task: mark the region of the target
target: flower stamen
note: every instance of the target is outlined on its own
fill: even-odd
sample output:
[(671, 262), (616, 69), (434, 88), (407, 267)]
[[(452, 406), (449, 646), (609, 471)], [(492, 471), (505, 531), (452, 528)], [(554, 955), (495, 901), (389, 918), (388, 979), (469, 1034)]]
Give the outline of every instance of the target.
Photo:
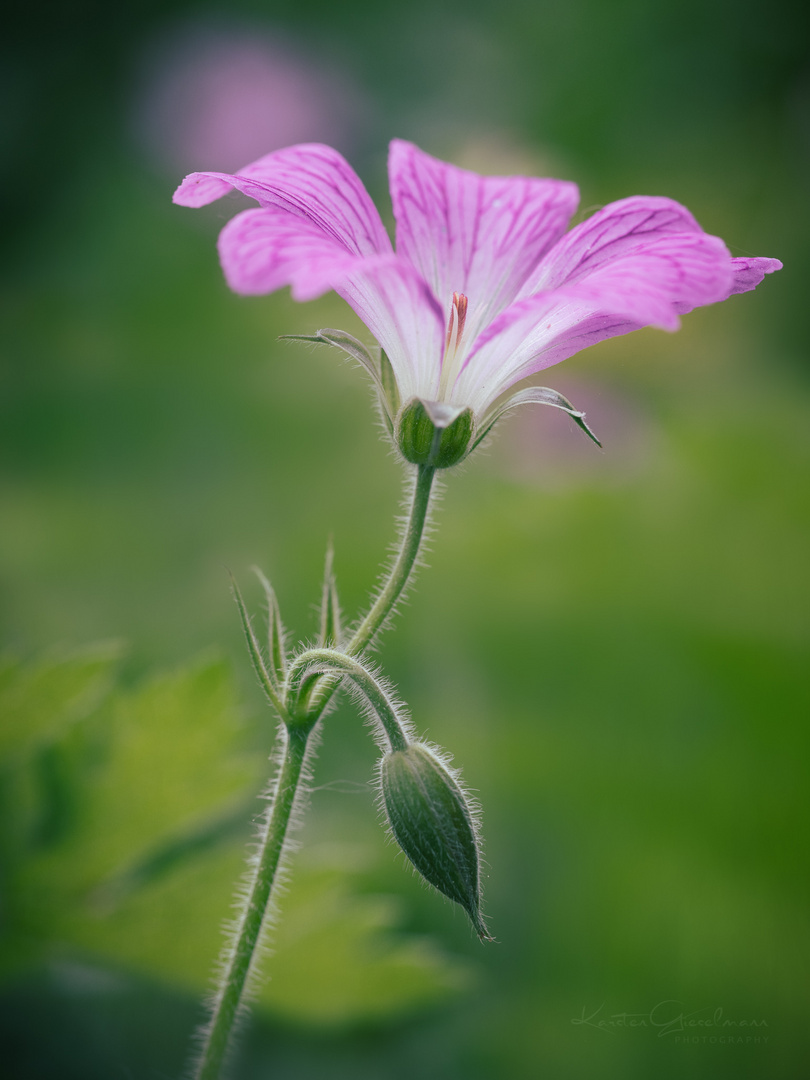
[(442, 362), (440, 388), (440, 398), (444, 395), (451, 381), (451, 373), (454, 377), (457, 373), (456, 357), (461, 346), (467, 314), (468, 300), (467, 296), (461, 293), (454, 292), (449, 317), (446, 337), (445, 354)]
[(466, 318), (468, 299), (464, 294), (454, 292), (449, 318), (446, 339), (446, 352), (455, 351), (463, 335)]

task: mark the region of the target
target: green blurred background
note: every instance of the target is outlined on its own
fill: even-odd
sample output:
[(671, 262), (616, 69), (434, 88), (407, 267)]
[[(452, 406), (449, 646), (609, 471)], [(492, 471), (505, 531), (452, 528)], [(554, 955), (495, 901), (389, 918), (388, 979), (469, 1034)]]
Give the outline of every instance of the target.
[(11, 1080), (178, 1077), (265, 778), (273, 730), (248, 667), (224, 567), (233, 568), (259, 610), (247, 567), (257, 561), (274, 580), (288, 627), (312, 635), (324, 549), (331, 534), (344, 609), (358, 612), (394, 534), (401, 470), (380, 441), (363, 376), (330, 352), (275, 342), (278, 334), (359, 325), (335, 297), (299, 307), (285, 294), (246, 301), (227, 292), (214, 254), (217, 230), (243, 204), (235, 198), (195, 213), (170, 205), (174, 184), (192, 168), (232, 169), (284, 143), (320, 138), (346, 152), (387, 214), (385, 150), (392, 135), (480, 171), (557, 175), (580, 182), (584, 210), (633, 193), (679, 198), (737, 254), (779, 256), (786, 268), (754, 293), (691, 314), (677, 336), (647, 329), (576, 356), (543, 378), (583, 407), (606, 448), (601, 454), (553, 410), (527, 410), (447, 482), (429, 563), (379, 658), (412, 708), (417, 728), (451, 752), (484, 806), (487, 910), (498, 944), (479, 946), (458, 912), (421, 887), (383, 837), (369, 784), (376, 751), (349, 704), (329, 719), (269, 973), (236, 1067), (235, 1077), (494, 1078), (800, 1077), (807, 1074), (808, 459), (810, 450), (806, 331), (810, 71), (801, 3), (743, 0), (575, 0), (427, 3), (232, 2), (225, 6), (126, 0), (118, 5), (45, 3), (18, 8), (5, 27), (2, 58), (3, 303), (0, 682), (3, 1074)]

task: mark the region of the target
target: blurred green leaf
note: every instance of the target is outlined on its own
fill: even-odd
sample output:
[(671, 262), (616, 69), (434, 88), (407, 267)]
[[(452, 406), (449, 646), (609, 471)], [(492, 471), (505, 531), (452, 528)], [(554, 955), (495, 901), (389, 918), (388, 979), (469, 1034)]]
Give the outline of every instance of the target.
[[(240, 720), (230, 673), (223, 661), (209, 659), (131, 690), (110, 685), (111, 652), (100, 651), (28, 666), (8, 664), (4, 670), (4, 695), (15, 704), (15, 720), (24, 727), (29, 708), (51, 738), (46, 746), (30, 738), (24, 755), (15, 744), (15, 770), (4, 773), (4, 947), (6, 975), (67, 948), (201, 994), (207, 987), (222, 942), (221, 925), (230, 913), (235, 884), (244, 873), (244, 847), (264, 805), (256, 798), (267, 778), (268, 763), (245, 749), (246, 727)], [(293, 874), (275, 954), (258, 999), (264, 1004), (288, 1015), (337, 1025), (386, 1016), (438, 999), (466, 984), (468, 972), (424, 940), (393, 935), (401, 912), (392, 897), (358, 896), (352, 878), (359, 865), (357, 854), (326, 848)], [(39, 720), (44, 701), (50, 703), (51, 719), (44, 727)]]
[(262, 987), (258, 1000), (291, 1017), (307, 1017), (328, 1025), (388, 1017), (408, 1008), (422, 1007), (470, 985), (473, 979), (472, 966), (449, 958), (431, 938), (391, 933), (402, 921), (404, 903), (396, 896), (358, 895), (351, 889), (351, 877), (342, 870), (347, 864), (361, 870), (368, 857), (361, 845), (323, 844), (302, 854), (302, 866), (293, 873), (289, 897), (282, 901), (282, 915), (274, 942), (274, 954), (267, 968), (272, 977)]
[(61, 657), (49, 656), (34, 664), (25, 665), (10, 656), (0, 660), (0, 714), (3, 720), (0, 730), (0, 761), (7, 761), (16, 755), (29, 753), (38, 745), (52, 738), (67, 725), (92, 711), (110, 685), (114, 665), (122, 651), (120, 644), (111, 643), (95, 646)]

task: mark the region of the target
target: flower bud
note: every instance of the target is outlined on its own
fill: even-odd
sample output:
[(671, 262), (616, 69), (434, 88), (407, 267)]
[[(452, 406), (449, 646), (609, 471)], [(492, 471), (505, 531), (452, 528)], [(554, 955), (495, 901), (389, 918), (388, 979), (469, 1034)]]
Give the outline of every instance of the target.
[(474, 427), (473, 413), (469, 407), (464, 409), (413, 397), (399, 413), (396, 424), (396, 438), (399, 448), (406, 460), (418, 465), (427, 465), (437, 468), (451, 467), (463, 459), (471, 444)]
[(383, 801), (393, 835), (409, 860), (424, 878), (446, 896), (464, 908), (480, 938), (491, 940), (480, 912), (480, 893), (478, 840), (470, 811), (464, 794), (444, 764), (424, 744), (412, 743), (404, 749), (388, 753), (382, 761), (381, 776)]

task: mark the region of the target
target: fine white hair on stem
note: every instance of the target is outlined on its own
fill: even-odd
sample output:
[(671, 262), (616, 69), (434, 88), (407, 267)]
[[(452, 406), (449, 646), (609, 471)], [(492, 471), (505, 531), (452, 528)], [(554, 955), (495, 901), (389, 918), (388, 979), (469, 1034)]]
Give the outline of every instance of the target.
[[(279, 890), (293, 846), (288, 834), (299, 824), (311, 777), (311, 764), (318, 737), (309, 738), (335, 703), (335, 689), (348, 677), (356, 699), (383, 749), (408, 750), (410, 726), (404, 705), (396, 698), (393, 687), (351, 654), (361, 654), (390, 622), (414, 577), (414, 567), (423, 564), (423, 541), (432, 504), (435, 500), (434, 467), (421, 466), (407, 470), (405, 515), (399, 518), (398, 540), (369, 607), (342, 650), (329, 648), (325, 641), (293, 658), (271, 656), (272, 678), (238, 589), (234, 588), (253, 664), (271, 704), (282, 720), (282, 734), (275, 757), (276, 777), (267, 793), (269, 807), (260, 825), (257, 843), (235, 900), (237, 915), (226, 928), (226, 939), (219, 963), (217, 984), (210, 1002), (211, 1018), (198, 1034), (199, 1053), (196, 1076), (214, 1077), (233, 1044), (231, 1034), (235, 1021), (243, 1021), (247, 1002), (256, 994), (258, 961), (267, 950), (267, 932), (277, 913)], [(317, 690), (318, 671), (309, 689), (300, 682), (317, 664), (327, 677)], [(275, 594), (260, 573), (273, 620), (279, 615)], [(280, 621), (274, 638), (271, 633), (270, 653), (284, 640)], [(334, 589), (329, 558), (326, 571), (326, 584)], [(337, 611), (336, 595), (330, 601)], [(334, 637), (344, 639), (335, 627)]]
[(286, 689), (288, 700), (294, 702), (308, 695), (308, 688), (322, 676), (329, 678), (332, 683), (330, 702), (334, 698), (343, 681), (348, 681), (350, 691), (361, 713), (371, 725), (376, 740), (382, 750), (405, 748), (410, 741), (411, 728), (406, 705), (397, 697), (394, 685), (383, 676), (378, 666), (373, 664), (364, 656), (350, 655), (338, 649), (319, 646), (304, 649), (292, 658)]
[[(393, 683), (383, 675), (379, 665), (370, 663), (367, 657), (362, 656), (351, 658), (361, 664), (381, 689), (398, 723), (405, 740), (409, 742), (414, 738), (414, 730), (408, 708), (399, 696)], [(376, 709), (360, 685), (352, 679), (350, 675), (344, 673), (343, 680), (372, 734), (377, 745), (384, 754), (389, 750), (389, 737)]]
[[(390, 627), (399, 612), (400, 605), (408, 602), (408, 596), (415, 583), (419, 570), (429, 567), (425, 557), (429, 550), (431, 539), (435, 531), (434, 513), (444, 494), (444, 484), (437, 474), (433, 481), (418, 552), (406, 582), (368, 644), (368, 648), (376, 648), (376, 640), (382, 632)], [(392, 571), (402, 550), (410, 521), (415, 489), (417, 481), (417, 471), (412, 465), (404, 465), (407, 478), (400, 504), (400, 513), (394, 518), (397, 529), (396, 537), (389, 545), (389, 555), (380, 569), (377, 580), (370, 594), (368, 610), (372, 609), (384, 591)], [(346, 637), (350, 637), (362, 620), (358, 618), (348, 629)]]
[[(225, 921), (222, 927), (225, 939), (212, 975), (212, 987), (204, 1002), (210, 1018), (198, 1027), (193, 1037), (193, 1053), (186, 1075), (191, 1080), (196, 1076), (218, 1007), (222, 999), (241, 930), (256, 881), (261, 853), (265, 847), (272, 813), (277, 793), (288, 737), (284, 724), (280, 722), (276, 744), (270, 756), (272, 779), (258, 797), (267, 803), (257, 822), (254, 840), (248, 849), (247, 866), (238, 883), (232, 903), (234, 915)], [(233, 1037), (245, 1023), (249, 1013), (249, 1005), (255, 998), (263, 982), (258, 970), (260, 963), (272, 953), (269, 937), (279, 917), (279, 901), (286, 891), (290, 875), (289, 863), (299, 845), (292, 835), (301, 825), (311, 790), (312, 766), (321, 737), (320, 722), (309, 736), (302, 769), (269, 899), (252, 957), (244, 990), (238, 1007), (221, 1074), (224, 1078), (232, 1066), (237, 1040)]]

